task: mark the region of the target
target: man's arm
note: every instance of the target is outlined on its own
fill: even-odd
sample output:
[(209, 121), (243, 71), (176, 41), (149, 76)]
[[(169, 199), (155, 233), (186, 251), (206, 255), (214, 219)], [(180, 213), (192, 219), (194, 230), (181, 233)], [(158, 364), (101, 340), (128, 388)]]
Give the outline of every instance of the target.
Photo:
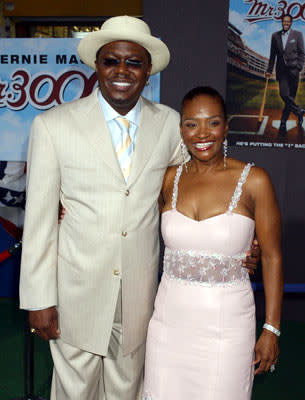
[(298, 51), (297, 62), (298, 70), (301, 71), (303, 67), (305, 58), (304, 47), (304, 41), (302, 32), (298, 32), (297, 43), (297, 53)]
[(28, 155), (27, 184), (27, 197), (23, 241), (20, 283), (20, 307), (26, 309), (33, 309), (48, 308), (57, 304), (57, 260), (58, 208), (60, 185), (60, 173), (58, 161), (55, 152), (54, 145), (50, 139), (50, 135), (41, 117), (37, 117), (32, 125)]

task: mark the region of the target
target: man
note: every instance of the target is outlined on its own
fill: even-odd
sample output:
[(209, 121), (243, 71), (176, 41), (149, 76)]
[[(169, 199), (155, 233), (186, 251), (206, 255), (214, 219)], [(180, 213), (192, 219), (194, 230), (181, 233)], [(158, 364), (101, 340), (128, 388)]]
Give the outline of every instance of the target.
[[(40, 115), (34, 121), (30, 139), (26, 214), (24, 234), (21, 279), (21, 308), (30, 309), (29, 324), (37, 334), (50, 342), (54, 366), (51, 400), (90, 400), (96, 399), (119, 400), (140, 399), (144, 358), (144, 344), (157, 286), (159, 250), (158, 231), (158, 197), (166, 167), (181, 161), (180, 150), (179, 117), (175, 111), (163, 105), (151, 103), (140, 96), (149, 76), (164, 69), (169, 61), (169, 51), (164, 43), (150, 34), (149, 27), (140, 19), (125, 16), (111, 18), (104, 23), (100, 31), (88, 34), (80, 43), (78, 53), (85, 63), (96, 70), (100, 88), (86, 98), (61, 106)], [(59, 199), (67, 211), (59, 228), (57, 222), (57, 207)]]
[(305, 110), (295, 103), (295, 99), (298, 87), (299, 78), (299, 74), (303, 67), (305, 55), (304, 52), (304, 43), (302, 33), (291, 29), (292, 21), (292, 16), (286, 13), (282, 18), (282, 30), (274, 33), (272, 36), (269, 62), (266, 74), (266, 77), (270, 77), (273, 69), (276, 58), (276, 79), (279, 81), (280, 95), (285, 104), (282, 114), (279, 131), (280, 135), (286, 135), (287, 131), (286, 125), (290, 112), (293, 112), (298, 118), (298, 124), (300, 128), (302, 127)]
[[(164, 43), (151, 35), (148, 26), (139, 19), (125, 16), (108, 19), (100, 31), (91, 33), (81, 41), (78, 51), (82, 60), (96, 70), (101, 91), (96, 90), (88, 97), (56, 108), (38, 116), (33, 123), (29, 151), (27, 198), (21, 274), (21, 307), (27, 309), (44, 309), (30, 312), (30, 325), (38, 335), (51, 342), (51, 350), (54, 361), (54, 372), (51, 399), (87, 400), (96, 398), (134, 400), (140, 397), (146, 331), (157, 286), (159, 249), (157, 232), (159, 218), (157, 202), (166, 166), (180, 162), (179, 114), (165, 106), (154, 104), (139, 97), (149, 77), (165, 68), (169, 61), (169, 51)], [(57, 213), (59, 199), (67, 211), (65, 217), (58, 229)], [(126, 117), (130, 124), (127, 134), (123, 124), (117, 117)], [(124, 143), (125, 136), (133, 143)]]

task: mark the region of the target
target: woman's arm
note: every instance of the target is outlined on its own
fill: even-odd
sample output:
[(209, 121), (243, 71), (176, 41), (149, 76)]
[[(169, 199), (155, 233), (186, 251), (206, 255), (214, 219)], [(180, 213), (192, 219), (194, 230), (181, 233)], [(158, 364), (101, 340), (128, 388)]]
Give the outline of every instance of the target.
[(171, 203), (173, 187), (173, 184), (177, 168), (177, 166), (172, 166), (174, 167), (168, 167), (165, 173), (162, 186), (161, 192), (159, 196), (158, 202), (159, 206), (159, 212), (161, 213), (164, 208), (170, 208), (169, 206)]
[[(261, 255), (265, 296), (265, 322), (270, 325), (279, 330), (280, 324), (283, 289), (282, 257), (281, 250), (281, 220), (280, 213), (273, 186), (267, 173), (263, 170), (259, 168), (253, 168), (249, 184), (254, 206), (254, 214), (256, 226), (256, 233), (261, 249)], [(264, 329), (256, 345), (255, 350), (256, 356), (255, 363), (259, 365), (255, 373), (259, 373), (268, 371), (272, 365), (276, 364), (279, 353), (278, 342), (278, 337), (271, 331)]]

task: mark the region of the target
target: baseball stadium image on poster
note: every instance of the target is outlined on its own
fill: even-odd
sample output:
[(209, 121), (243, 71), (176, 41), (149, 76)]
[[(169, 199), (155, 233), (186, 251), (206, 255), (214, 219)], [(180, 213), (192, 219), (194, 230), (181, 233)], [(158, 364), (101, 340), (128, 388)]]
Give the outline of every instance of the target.
[(305, 70), (304, 63), (305, 59), (304, 46), (305, 22), (305, 2), (283, 0), (279, 1), (271, 0), (230, 0), (228, 32), (227, 79), (227, 92), (226, 96), (229, 121), (229, 144), (239, 146), (293, 148), (305, 149), (305, 104)]

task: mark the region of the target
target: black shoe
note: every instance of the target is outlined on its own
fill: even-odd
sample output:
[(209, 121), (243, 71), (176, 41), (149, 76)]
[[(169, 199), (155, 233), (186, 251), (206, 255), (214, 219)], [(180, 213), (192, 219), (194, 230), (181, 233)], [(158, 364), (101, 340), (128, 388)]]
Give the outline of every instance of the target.
[(305, 113), (305, 109), (300, 109), (298, 116), (298, 126), (301, 128), (303, 125), (303, 118)]
[(286, 136), (287, 133), (286, 122), (281, 122), (280, 124), (279, 131), (279, 135), (282, 136)]

